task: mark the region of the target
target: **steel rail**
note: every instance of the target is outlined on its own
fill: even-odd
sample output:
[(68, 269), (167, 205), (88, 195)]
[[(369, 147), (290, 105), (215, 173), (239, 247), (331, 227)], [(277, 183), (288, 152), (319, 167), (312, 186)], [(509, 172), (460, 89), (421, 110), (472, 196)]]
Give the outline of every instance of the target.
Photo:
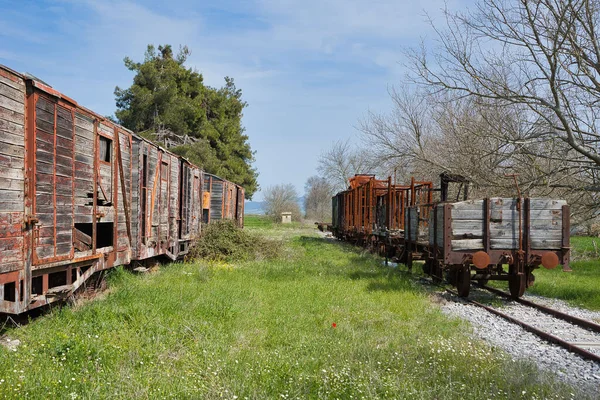
[(573, 324), (600, 334), (600, 324), (595, 323), (575, 316), (570, 315), (543, 305), (519, 298), (514, 298), (509, 294), (500, 290), (487, 286), (480, 286), (480, 287), (493, 293), (510, 299), (526, 306), (531, 307), (548, 314)]
[[(526, 323), (490, 307), (468, 298), (462, 298), (465, 300), (492, 313), (513, 323), (520, 326), (524, 329), (547, 341), (558, 345), (570, 351), (579, 355), (583, 358), (600, 363), (600, 356), (590, 352), (582, 348), (572, 344), (549, 333), (543, 331)], [(458, 293), (446, 288), (446, 291), (458, 297)]]

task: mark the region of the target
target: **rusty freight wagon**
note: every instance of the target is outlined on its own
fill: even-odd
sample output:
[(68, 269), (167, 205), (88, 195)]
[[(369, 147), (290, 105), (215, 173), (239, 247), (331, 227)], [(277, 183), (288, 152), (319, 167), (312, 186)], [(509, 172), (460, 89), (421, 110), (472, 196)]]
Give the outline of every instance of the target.
[(534, 283), (533, 271), (541, 266), (551, 269), (561, 264), (567, 270), (569, 262), (570, 218), (569, 207), (564, 200), (528, 198), (486, 198), (488, 199), (440, 203), (435, 206), (430, 216), (428, 244), (429, 256), (424, 269), (440, 281), (444, 273), (448, 276), (450, 282), (456, 285), (460, 296), (468, 297), (471, 280), (476, 280), (483, 284), (490, 280), (501, 280), (508, 281), (511, 294), (515, 297), (522, 296), (526, 288)]
[[(407, 186), (392, 184), (391, 179), (379, 181), (373, 176), (357, 176), (351, 179), (350, 188), (332, 197), (332, 231), (336, 237), (376, 249), (387, 257), (411, 267), (414, 259), (424, 260), (423, 270), (439, 281), (444, 278), (457, 286), (460, 296), (468, 296), (471, 281), (508, 280), (511, 295), (520, 297), (534, 281), (533, 271), (538, 267), (553, 268), (560, 264), (568, 270), (569, 256), (569, 207), (564, 200), (526, 198), (498, 198), (467, 200), (468, 181), (462, 177), (443, 174), (441, 188), (434, 189), (432, 183), (412, 180)], [(449, 183), (459, 183), (456, 201), (448, 201)], [(464, 201), (457, 200), (462, 193)], [(434, 192), (438, 198), (434, 201)]]
[(351, 180), (348, 190), (338, 193), (332, 200), (332, 230), (336, 237), (377, 249), (388, 257), (404, 262), (410, 259), (417, 258), (420, 254), (416, 246), (406, 248), (404, 238), (405, 226), (410, 227), (411, 220), (406, 212), (411, 207), (418, 214), (414, 216), (420, 223), (413, 222), (413, 231), (417, 231), (420, 225), (427, 221), (429, 210), (432, 200), (432, 182), (417, 181), (412, 177), (410, 185), (399, 185), (392, 183), (391, 176), (386, 180), (377, 180), (374, 175), (355, 175)]
[[(64, 298), (72, 293), (96, 272), (135, 261), (144, 262), (152, 257), (161, 256), (176, 259), (186, 254), (201, 230), (202, 171), (197, 167), (80, 105), (37, 79), (0, 66), (0, 312), (17, 314)], [(243, 188), (236, 194), (243, 199)]]
[(377, 215), (376, 211), (377, 197), (387, 193), (388, 187), (388, 181), (380, 180), (375, 179), (375, 175), (366, 175), (356, 175), (348, 181), (351, 183), (349, 189), (336, 195), (333, 199), (333, 226), (337, 235), (344, 238), (344, 239), (366, 244), (372, 237), (372, 233), (376, 226)]

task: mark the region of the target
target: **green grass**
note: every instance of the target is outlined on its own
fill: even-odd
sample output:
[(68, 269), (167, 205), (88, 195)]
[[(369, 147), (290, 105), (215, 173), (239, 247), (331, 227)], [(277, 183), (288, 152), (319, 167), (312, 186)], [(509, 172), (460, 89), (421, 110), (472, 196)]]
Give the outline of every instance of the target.
[(572, 272), (563, 272), (561, 266), (551, 271), (541, 268), (535, 271), (536, 280), (534, 285), (528, 289), (529, 293), (550, 297), (562, 299), (573, 305), (593, 310), (600, 310), (600, 259), (596, 249), (600, 250), (600, 237), (571, 237), (571, 264)]
[(593, 310), (600, 310), (600, 260), (581, 260), (571, 263), (572, 272), (565, 272), (559, 267), (553, 270), (547, 270), (540, 268), (534, 272), (536, 279), (535, 284), (529, 288), (527, 292), (544, 296), (562, 299), (573, 305)]
[(571, 245), (572, 249), (571, 254), (571, 261), (575, 261), (593, 259), (600, 259), (600, 237), (593, 237), (575, 236), (571, 238)]
[(270, 218), (266, 216), (262, 215), (244, 215), (244, 226), (247, 228), (270, 228), (274, 225), (274, 221)]
[(311, 236), (314, 228), (274, 226), (268, 234), (285, 238), (286, 251), (280, 259), (232, 264), (203, 262), (169, 265), (150, 275), (134, 275), (119, 268), (112, 274), (106, 296), (77, 306), (57, 309), (24, 327), (6, 332), (8, 337), (22, 341), (15, 353), (0, 346), (0, 398), (229, 398), (398, 398), (415, 399), (566, 398), (573, 392), (529, 364), (514, 361), (500, 351), (468, 337), (469, 325), (444, 316), (410, 275), (381, 265), (381, 260), (349, 246)]

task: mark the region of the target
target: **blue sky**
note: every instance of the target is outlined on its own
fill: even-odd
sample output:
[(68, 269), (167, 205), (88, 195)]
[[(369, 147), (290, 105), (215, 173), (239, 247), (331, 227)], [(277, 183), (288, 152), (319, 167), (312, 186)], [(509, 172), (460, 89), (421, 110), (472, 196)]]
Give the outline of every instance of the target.
[[(133, 74), (122, 65), (125, 55), (140, 61), (148, 44), (186, 44), (193, 51), (187, 65), (200, 71), (210, 86), (222, 86), (224, 76), (232, 76), (248, 104), (243, 121), (256, 156), (260, 184), (263, 188), (280, 183), (293, 183), (302, 194), (306, 178), (315, 174), (319, 154), (337, 140), (357, 136), (355, 126), (368, 110), (385, 111), (390, 107), (386, 89), (404, 77), (402, 50), (406, 47), (418, 45), (421, 38), (433, 38), (432, 32), (425, 19), (425, 12), (437, 22), (445, 2), (453, 10), (461, 6), (461, 1), (343, 0), (151, 1), (76, 0), (44, 1), (25, 0), (17, 1), (0, 0), (0, 62), (16, 70), (33, 74), (85, 106), (103, 115), (113, 114), (115, 110), (114, 86), (129, 87)], [(259, 192), (254, 200), (262, 199)]]

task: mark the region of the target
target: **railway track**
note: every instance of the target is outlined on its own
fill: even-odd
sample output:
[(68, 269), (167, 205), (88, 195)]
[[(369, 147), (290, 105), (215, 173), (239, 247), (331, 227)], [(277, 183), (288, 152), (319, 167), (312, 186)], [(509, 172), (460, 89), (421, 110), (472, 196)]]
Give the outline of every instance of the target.
[[(483, 289), (500, 296), (515, 301), (519, 306), (511, 305), (507, 306), (501, 311), (495, 307), (483, 304), (475, 300), (462, 298), (461, 299), (521, 327), (525, 330), (537, 336), (546, 341), (557, 345), (580, 356), (585, 359), (600, 363), (600, 324), (595, 323), (563, 312), (552, 308), (522, 299), (512, 299), (510, 295), (500, 290), (484, 286)], [(458, 293), (453, 290), (443, 287), (448, 293), (458, 297)], [(524, 307), (527, 311), (518, 307)], [(519, 317), (514, 314), (521, 314)]]

